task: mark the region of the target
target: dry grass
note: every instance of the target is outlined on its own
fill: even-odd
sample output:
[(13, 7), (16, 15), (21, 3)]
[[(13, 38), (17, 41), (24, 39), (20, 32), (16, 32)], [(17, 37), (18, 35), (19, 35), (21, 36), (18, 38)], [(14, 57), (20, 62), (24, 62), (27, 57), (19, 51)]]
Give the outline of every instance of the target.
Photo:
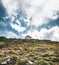
[[(1, 54), (0, 56), (2, 55), (3, 56), (4, 53), (7, 57), (8, 55), (11, 56), (13, 58), (13, 57), (16, 57), (17, 58), (15, 62), (17, 63), (15, 65), (18, 65), (18, 62), (23, 61), (24, 62), (24, 61), (33, 61), (34, 62), (34, 65), (37, 65), (37, 63), (41, 60), (42, 60), (42, 59), (49, 62), (52, 62), (53, 65), (58, 65), (59, 64), (59, 55), (58, 52), (59, 52), (58, 48), (59, 49), (59, 43), (54, 42), (54, 43), (51, 42), (50, 44), (48, 41), (35, 41), (35, 42), (33, 42), (34, 40), (32, 40), (32, 42), (30, 40), (26, 42), (25, 41), (23, 43), (20, 44), (20, 43), (15, 43), (15, 42), (13, 42), (14, 40), (12, 42), (13, 42), (13, 44), (11, 42), (9, 42), (10, 44), (7, 45), (6, 44), (4, 44), (4, 47), (0, 49), (0, 54)], [(55, 57), (58, 61), (53, 62), (54, 59), (53, 59)], [(0, 44), (3, 44), (4, 43), (4, 41), (3, 42), (0, 42)], [(56, 51), (56, 54), (55, 51)], [(2, 62), (1, 60), (0, 60)], [(47, 42), (48, 42), (48, 43)], [(4, 58), (4, 57), (3, 57)], [(1, 58), (2, 59), (2, 58)], [(52, 60), (51, 60), (52, 59)], [(11, 65), (12, 65), (12, 64)]]

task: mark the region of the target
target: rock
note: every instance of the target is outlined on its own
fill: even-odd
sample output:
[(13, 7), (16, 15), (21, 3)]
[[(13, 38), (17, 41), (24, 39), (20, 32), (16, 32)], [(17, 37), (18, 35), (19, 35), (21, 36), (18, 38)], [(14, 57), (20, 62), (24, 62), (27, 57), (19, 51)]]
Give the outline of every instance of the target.
[(1, 62), (1, 65), (6, 65), (7, 63), (7, 61), (3, 62)]
[(5, 65), (9, 64), (11, 60), (10, 57), (11, 56), (7, 56), (4, 60), (4, 61), (1, 62), (0, 65)]
[(33, 65), (34, 63), (32, 61), (28, 61), (28, 63), (29, 65)]

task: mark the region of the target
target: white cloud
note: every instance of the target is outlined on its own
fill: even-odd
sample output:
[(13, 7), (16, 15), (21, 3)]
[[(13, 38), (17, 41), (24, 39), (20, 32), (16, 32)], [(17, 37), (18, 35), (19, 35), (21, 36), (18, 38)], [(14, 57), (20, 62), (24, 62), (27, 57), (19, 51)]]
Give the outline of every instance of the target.
[(19, 38), (19, 36), (18, 36), (14, 33), (10, 31), (8, 31), (7, 33), (6, 31), (6, 36), (4, 37), (11, 38)]
[[(57, 13), (58, 10), (59, 12), (59, 0), (26, 0), (28, 1), (24, 0), (6, 0), (2, 1), (3, 4), (6, 9), (7, 12), (10, 17), (11, 15), (11, 21), (12, 23), (15, 19), (16, 18), (12, 16), (17, 16), (18, 12), (16, 11), (20, 10), (18, 11), (23, 10), (21, 11), (27, 15), (27, 19), (25, 19), (23, 18), (26, 24), (27, 22), (28, 26), (31, 25), (29, 26), (35, 25), (36, 26), (40, 26), (44, 24), (46, 24), (50, 21), (47, 19), (54, 19), (52, 20), (59, 18), (59, 15), (55, 14)], [(48, 29), (43, 28), (39, 31), (35, 29), (35, 30), (31, 32), (31, 30), (29, 30), (27, 34), (21, 34), (24, 36), (28, 35), (32, 36), (32, 38), (44, 39), (48, 39), (52, 40), (59, 41), (59, 27), (55, 26), (56, 27), (52, 27), (52, 28), (48, 30)], [(17, 24), (10, 23), (12, 24), (10, 24), (12, 28), (18, 31), (19, 32), (21, 32), (25, 30), (25, 28), (23, 27), (21, 27), (21, 23), (17, 20), (16, 22)], [(32, 16), (32, 20), (31, 21), (29, 20)], [(26, 12), (23, 12), (24, 11)], [(18, 24), (20, 25), (17, 25)]]
[[(46, 39), (54, 41), (59, 41), (59, 27), (57, 26), (55, 26), (50, 29), (49, 30), (47, 29), (44, 30), (43, 28), (40, 32), (41, 39)], [(44, 32), (45, 32), (45, 33), (44, 34)]]
[(11, 22), (14, 22), (15, 21), (15, 17), (13, 15), (11, 18)]
[(36, 30), (35, 31), (31, 31), (33, 32), (29, 31), (25, 34), (22, 34), (23, 38), (24, 37), (28, 35), (35, 39), (38, 37), (36, 36), (40, 33)]
[(47, 29), (43, 29), (39, 32), (38, 30), (32, 30), (34, 31), (30, 30), (25, 34), (22, 34), (23, 37), (24, 35), (24, 37), (28, 35), (32, 37), (34, 39), (45, 39), (47, 34), (46, 33), (48, 32)]
[[(9, 15), (16, 15), (18, 10), (20, 10), (18, 11), (22, 10), (26, 12), (23, 12), (27, 14), (27, 19), (31, 18), (32, 16), (32, 19), (31, 24), (29, 21), (29, 25), (33, 25), (37, 26), (41, 25), (40, 26), (43, 24), (45, 24), (49, 22), (47, 19), (49, 18), (53, 19), (57, 19), (59, 16), (55, 15), (56, 13), (59, 9), (59, 0), (26, 0), (28, 1), (24, 0), (5, 0), (1, 2), (4, 4), (4, 5)], [(56, 16), (53, 16), (54, 15)]]
[(52, 27), (52, 28), (48, 30), (49, 29), (42, 28), (40, 31), (36, 30), (33, 31), (29, 30), (26, 34), (22, 34), (23, 37), (24, 35), (24, 37), (28, 35), (35, 39), (39, 39), (43, 40), (43, 39), (55, 41), (59, 41), (59, 27), (55, 26), (56, 27)]
[(30, 8), (29, 6), (28, 9), (26, 9), (27, 14), (29, 18), (32, 17), (32, 25), (36, 25), (37, 26), (48, 23), (50, 21), (47, 20), (48, 18), (53, 19), (57, 19), (59, 16), (55, 16), (57, 15), (53, 16), (59, 9), (59, 0), (41, 0), (43, 1), (39, 0), (31, 0), (31, 3), (27, 3), (30, 4)]
[(19, 32), (23, 32), (25, 29), (25, 28), (20, 26), (16, 24), (11, 23), (11, 25), (10, 23), (11, 27)]
[(1, 2), (3, 3), (3, 4), (6, 9), (7, 12), (9, 16), (13, 15), (17, 15), (17, 10), (21, 7), (19, 6), (18, 8), (19, 2), (18, 0), (5, 0)]
[(55, 41), (59, 41), (59, 27), (57, 26), (54, 27), (49, 30), (50, 34), (49, 37), (50, 35), (50, 40)]
[(9, 31), (4, 31), (6, 32), (0, 31), (0, 36), (3, 36), (7, 38), (19, 38), (19, 36), (13, 32)]
[(21, 24), (19, 20), (17, 18), (16, 22), (20, 27), (21, 25)]

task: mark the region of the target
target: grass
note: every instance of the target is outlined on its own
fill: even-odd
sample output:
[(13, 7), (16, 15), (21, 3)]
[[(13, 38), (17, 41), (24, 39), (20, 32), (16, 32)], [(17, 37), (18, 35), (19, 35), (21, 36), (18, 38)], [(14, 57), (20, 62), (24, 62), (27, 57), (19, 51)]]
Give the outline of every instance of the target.
[[(36, 40), (32, 39), (26, 40), (28, 39), (24, 40), (26, 39), (6, 39), (2, 37), (2, 40), (0, 37), (0, 57), (1, 55), (0, 59), (2, 60), (4, 58), (8, 56), (12, 57), (11, 58), (11, 60), (10, 65), (25, 65), (23, 64), (28, 65), (29, 65), (28, 61), (30, 61), (34, 63), (33, 65), (44, 65), (44, 63), (47, 63), (45, 65), (58, 65), (59, 63), (59, 42), (53, 42), (49, 40), (48, 41), (44, 40)], [(3, 61), (0, 62), (1, 63)], [(41, 61), (42, 60), (44, 61)]]

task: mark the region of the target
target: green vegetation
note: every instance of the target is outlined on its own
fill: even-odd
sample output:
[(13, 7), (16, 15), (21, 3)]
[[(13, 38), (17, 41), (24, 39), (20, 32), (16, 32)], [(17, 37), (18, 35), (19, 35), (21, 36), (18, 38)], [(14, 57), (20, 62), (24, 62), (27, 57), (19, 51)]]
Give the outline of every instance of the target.
[(45, 41), (47, 40), (30, 39), (14, 39), (16, 38), (12, 39), (8, 39), (4, 37), (0, 37), (0, 65), (1, 65), (1, 62), (5, 62), (8, 58), (6, 57), (10, 56), (9, 59), (10, 57), (10, 62), (9, 60), (8, 64), (5, 65), (59, 65), (59, 42), (54, 42), (53, 40), (53, 42), (49, 40)]
[(41, 61), (37, 64), (40, 65), (50, 65), (50, 63), (49, 62), (44, 60), (39, 60)]

